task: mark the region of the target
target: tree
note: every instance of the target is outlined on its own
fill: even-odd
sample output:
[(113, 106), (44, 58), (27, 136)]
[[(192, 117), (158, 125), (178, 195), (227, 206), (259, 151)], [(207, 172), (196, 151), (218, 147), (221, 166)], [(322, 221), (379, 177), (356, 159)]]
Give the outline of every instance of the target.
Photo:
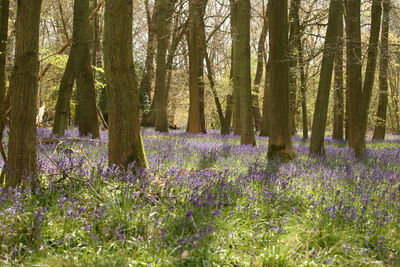
[(70, 53), (62, 79), (60, 83), (57, 101), (55, 109), (55, 116), (52, 133), (59, 136), (63, 136), (65, 131), (68, 127), (68, 122), (70, 111), (70, 101), (73, 87), (74, 83), (74, 65), (73, 58)]
[(202, 108), (201, 99), (204, 95), (203, 74), (204, 51), (201, 50), (202, 42), (202, 19), (203, 21), (207, 1), (203, 0), (189, 0), (189, 30), (188, 37), (189, 59), (189, 89), (190, 95), (189, 114), (187, 132), (194, 134), (198, 134), (204, 132), (202, 125)]
[(368, 122), (368, 118), (370, 105), (374, 84), (377, 61), (378, 47), (381, 23), (382, 7), (382, 0), (373, 0), (372, 4), (371, 19), (371, 27), (370, 36), (367, 59), (367, 63), (364, 82), (361, 101), (361, 105), (359, 106), (358, 119), (358, 123), (357, 134), (354, 148), (356, 157), (360, 158), (364, 155), (365, 149), (365, 138), (367, 130)]
[(16, 33), (15, 64), (12, 76), (12, 83), (13, 91), (11, 100), (12, 102), (12, 108), (10, 116), (10, 128), (9, 137), (7, 170), (6, 187), (15, 187), (21, 184), (34, 186), (37, 172), (36, 131), (36, 127), (35, 123), (38, 86), (39, 62), (39, 30), (41, 6), (42, 2), (41, 0), (26, 1), (22, 0), (17, 0), (17, 7)]
[(174, 10), (175, 0), (160, 0), (156, 2), (156, 29), (157, 37), (156, 78), (156, 89), (155, 102), (155, 131), (168, 132), (167, 106), (168, 102), (167, 83), (167, 67), (166, 63), (169, 39), (171, 31), (171, 21)]
[(238, 0), (236, 1), (231, 1), (231, 8), (233, 35), (233, 70), (234, 79), (233, 80), (233, 86), (235, 89), (237, 94), (236, 98), (240, 103), (240, 128), (241, 144), (246, 145), (254, 145), (256, 144), (254, 132), (254, 127), (252, 107), (251, 85), (250, 64), (250, 0)]
[(344, 94), (343, 61), (343, 27), (343, 17), (339, 21), (339, 34), (337, 48), (335, 58), (335, 66), (334, 73), (335, 71), (334, 90), (334, 96), (333, 119), (333, 131), (332, 138), (338, 140), (344, 140)]
[(6, 68), (7, 48), (8, 32), (9, 10), (9, 0), (2, 0), (0, 3), (0, 59), (0, 112), (4, 111), (3, 110), (3, 106), (6, 93)]
[(373, 136), (373, 140), (384, 140), (385, 138), (387, 120), (386, 122), (388, 103), (388, 77), (389, 55), (389, 47), (388, 43), (389, 39), (390, 12), (391, 6), (390, 0), (383, 0), (383, 19), (382, 23), (381, 44), (380, 66), (379, 77), (379, 100), (377, 113), (377, 117)]
[(289, 160), (295, 158), (295, 154), (292, 145), (290, 130), (289, 119), (289, 68), (287, 54), (288, 56), (288, 11), (287, 0), (270, 0), (271, 5), (270, 24), (270, 42), (271, 86), (270, 90), (271, 100), (271, 112), (274, 116), (271, 117), (270, 124), (270, 137), (268, 151), (268, 158), (272, 159), (279, 158), (282, 160)]
[(91, 31), (89, 15), (89, 0), (74, 0), (73, 37), (72, 53), (74, 65), (74, 74), (77, 85), (77, 92), (78, 104), (77, 111), (78, 123), (80, 135), (85, 136), (90, 135), (94, 138), (100, 137), (99, 125), (98, 121), (96, 103), (95, 84), (90, 59), (91, 35)]
[(354, 148), (358, 123), (358, 109), (361, 103), (360, 101), (362, 93), (362, 66), (361, 43), (360, 8), (361, 0), (346, 0), (346, 74), (346, 82), (348, 113), (347, 123), (348, 127), (348, 137), (349, 145)]
[(136, 166), (143, 168), (147, 167), (146, 158), (143, 148), (142, 139), (140, 131), (139, 106), (139, 96), (132, 52), (133, 51), (132, 36), (133, 4), (132, 0), (106, 0), (105, 11), (104, 40), (104, 59), (107, 84), (109, 119), (109, 162), (125, 168), (131, 163), (136, 163)]
[(328, 26), (326, 34), (320, 77), (318, 88), (318, 93), (315, 108), (310, 145), (310, 152), (313, 154), (324, 154), (324, 138), (325, 134), (329, 100), (330, 91), (335, 55), (337, 48), (338, 38), (340, 31), (340, 20), (336, 19), (342, 17), (342, 6), (343, 8), (342, 0), (331, 0), (329, 10)]

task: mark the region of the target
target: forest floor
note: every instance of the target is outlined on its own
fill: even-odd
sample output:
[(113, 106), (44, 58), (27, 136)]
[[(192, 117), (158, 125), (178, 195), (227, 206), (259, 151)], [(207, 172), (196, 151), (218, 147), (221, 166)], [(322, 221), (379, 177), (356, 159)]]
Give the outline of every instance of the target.
[[(107, 167), (107, 133), (103, 133), (102, 141), (77, 141), (73, 139), (59, 143), (38, 144), (41, 186), (34, 191), (0, 191), (0, 265), (47, 266), (329, 266), (400, 266), (400, 137), (392, 136), (388, 142), (368, 142), (368, 157), (358, 162), (347, 145), (326, 139), (326, 158), (308, 157), (308, 143), (295, 136), (294, 141), (298, 159), (290, 163), (268, 162), (266, 158), (268, 138), (257, 138), (257, 147), (239, 146), (238, 138), (221, 136), (215, 133), (199, 136), (176, 132), (169, 135), (157, 134), (150, 130), (144, 130), (144, 141), (150, 168), (146, 171), (121, 172)], [(39, 137), (50, 137), (49, 130), (39, 129)], [(77, 132), (72, 131), (67, 134), (73, 138)]]

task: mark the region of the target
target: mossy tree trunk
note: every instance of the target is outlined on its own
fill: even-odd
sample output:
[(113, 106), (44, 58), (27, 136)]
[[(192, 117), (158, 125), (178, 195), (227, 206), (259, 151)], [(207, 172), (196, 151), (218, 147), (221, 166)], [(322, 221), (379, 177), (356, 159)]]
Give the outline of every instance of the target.
[(250, 12), (251, 8), (249, 0), (236, 0), (231, 2), (232, 25), (234, 34), (233, 36), (234, 48), (233, 74), (234, 72), (233, 86), (236, 91), (236, 101), (240, 101), (240, 127), (241, 145), (255, 145), (256, 143), (255, 139), (253, 115), (252, 108), (251, 83), (251, 73), (250, 50)]
[(27, 1), (23, 0), (17, 0), (17, 7), (15, 65), (12, 78), (13, 88), (13, 92), (11, 98), (12, 104), (12, 108), (10, 116), (10, 126), (8, 150), (8, 155), (6, 185), (8, 187), (16, 187), (22, 183), (27, 186), (33, 186), (37, 176), (36, 127), (36, 111), (38, 88), (39, 60), (39, 29), (41, 8), (42, 0), (36, 0)]
[(109, 119), (109, 163), (117, 165), (126, 168), (130, 163), (135, 163), (137, 167), (146, 168), (147, 166), (140, 130), (139, 105), (139, 100), (138, 87), (136, 78), (132, 51), (133, 51), (132, 20), (133, 22), (133, 4), (132, 0), (106, 0), (105, 10), (104, 53), (105, 71), (107, 84)]
[(271, 83), (270, 94), (271, 114), (273, 114), (269, 123), (270, 137), (268, 151), (268, 158), (273, 159), (278, 158), (285, 161), (295, 158), (295, 153), (293, 149), (290, 130), (290, 126), (289, 86), (289, 75), (288, 52), (288, 5), (287, 0), (270, 0), (271, 7), (270, 24), (270, 45)]
[(325, 40), (323, 56), (319, 82), (317, 98), (315, 106), (314, 116), (312, 130), (310, 146), (310, 152), (313, 154), (324, 154), (324, 141), (326, 126), (329, 103), (329, 98), (330, 94), (333, 70), (338, 41), (338, 37), (340, 32), (340, 23), (338, 18), (342, 17), (343, 4), (341, 0), (331, 0), (329, 10), (328, 26)]
[(96, 104), (95, 82), (90, 59), (91, 35), (91, 30), (89, 17), (90, 13), (89, 4), (89, 0), (74, 0), (73, 36), (72, 54), (74, 63), (74, 74), (77, 85), (77, 91), (78, 105), (77, 110), (78, 124), (80, 135), (85, 136), (90, 135), (94, 138), (100, 137), (99, 125), (98, 120)]

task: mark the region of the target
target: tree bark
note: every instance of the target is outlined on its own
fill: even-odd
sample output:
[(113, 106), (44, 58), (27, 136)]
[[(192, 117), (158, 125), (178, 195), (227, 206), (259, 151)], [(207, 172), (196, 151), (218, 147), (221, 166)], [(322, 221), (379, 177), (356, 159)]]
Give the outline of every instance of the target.
[(236, 98), (240, 100), (240, 127), (241, 145), (256, 145), (253, 119), (251, 89), (251, 81), (250, 42), (250, 10), (251, 8), (249, 0), (238, 0), (236, 2), (231, 1), (232, 26), (234, 30), (233, 40), (235, 44), (234, 47), (234, 52), (233, 71), (234, 75), (233, 84), (237, 94)]
[(257, 131), (261, 131), (262, 118), (260, 110), (259, 101), (260, 90), (264, 68), (264, 64), (266, 49), (265, 49), (267, 34), (268, 36), (269, 25), (268, 16), (269, 12), (268, 6), (263, 21), (263, 25), (257, 48), (257, 64), (253, 87), (252, 102), (254, 124)]
[(203, 71), (202, 69), (204, 58), (201, 49), (201, 29), (202, 21), (204, 18), (204, 13), (207, 1), (201, 0), (189, 0), (189, 32), (188, 36), (189, 58), (189, 83), (190, 99), (189, 114), (187, 132), (194, 134), (199, 134), (203, 132), (202, 121), (202, 113), (201, 94), (203, 89), (201, 88)]
[(324, 154), (324, 140), (329, 103), (329, 99), (335, 55), (337, 48), (338, 38), (340, 31), (340, 23), (338, 18), (342, 17), (342, 6), (343, 8), (342, 0), (330, 0), (328, 26), (325, 40), (323, 56), (319, 82), (317, 99), (316, 101), (314, 115), (310, 146), (310, 152), (313, 154)]
[(135, 167), (146, 168), (147, 166), (140, 130), (139, 107), (139, 96), (132, 51), (133, 51), (132, 20), (133, 22), (133, 4), (132, 0), (106, 0), (105, 12), (104, 54), (106, 80), (107, 84), (109, 119), (109, 163), (113, 164), (126, 168), (130, 163), (136, 163)]
[(346, 0), (346, 36), (347, 40), (346, 51), (347, 56), (346, 67), (346, 88), (348, 95), (348, 137), (349, 145), (354, 148), (358, 124), (358, 110), (361, 103), (362, 87), (362, 65), (361, 42), (360, 12), (361, 0)]
[(1, 4), (0, 9), (0, 112), (2, 112), (6, 93), (6, 83), (7, 79), (6, 74), (6, 70), (7, 48), (8, 32), (9, 10), (9, 0), (2, 0), (0, 3)]
[(343, 52), (344, 54), (343, 45), (343, 18), (339, 20), (339, 34), (337, 47), (335, 59), (335, 66), (334, 73), (335, 71), (334, 90), (334, 96), (333, 119), (333, 133), (332, 138), (336, 140), (344, 140), (344, 90), (343, 61)]
[(69, 121), (70, 105), (70, 101), (73, 87), (74, 83), (74, 67), (73, 58), (70, 51), (70, 56), (69, 56), (65, 70), (60, 84), (57, 101), (55, 109), (55, 116), (53, 128), (53, 133), (59, 136), (63, 136), (65, 131), (68, 127)]
[(74, 0), (74, 21), (72, 53), (74, 64), (74, 74), (77, 84), (78, 108), (77, 106), (78, 116), (78, 124), (80, 135), (85, 136), (90, 135), (94, 138), (100, 137), (99, 125), (96, 106), (95, 83), (90, 60), (90, 48), (91, 44), (90, 35), (90, 30), (91, 30), (89, 17), (90, 13), (89, 8), (89, 0)]
[(365, 154), (365, 150), (366, 146), (365, 141), (365, 137), (367, 132), (369, 112), (370, 105), (375, 78), (379, 40), (380, 31), (382, 14), (382, 0), (373, 0), (372, 4), (371, 19), (371, 28), (367, 59), (367, 63), (360, 108), (359, 106), (358, 119), (358, 125), (357, 132), (354, 149), (356, 157), (360, 158)]
[(6, 187), (16, 187), (22, 183), (27, 186), (34, 186), (36, 178), (37, 170), (36, 133), (36, 126), (35, 122), (36, 114), (36, 107), (38, 88), (39, 60), (39, 30), (41, 6), (42, 0), (25, 1), (23, 0), (17, 0), (17, 8), (15, 64), (12, 80), (13, 85), (12, 102), (12, 108), (10, 116), (9, 149), (8, 154)]
[(379, 79), (379, 101), (378, 105), (377, 116), (373, 138), (373, 140), (384, 140), (386, 132), (388, 101), (388, 78), (389, 56), (389, 47), (388, 43), (389, 39), (390, 13), (391, 5), (390, 0), (383, 0), (383, 19), (382, 23), (381, 44), (380, 66)]
[(295, 158), (295, 152), (293, 151), (290, 129), (289, 81), (289, 68), (287, 54), (288, 56), (288, 15), (287, 0), (271, 0), (270, 37), (270, 46), (271, 52), (270, 56), (271, 68), (271, 86), (270, 90), (271, 94), (271, 112), (273, 115), (270, 121), (270, 137), (268, 151), (268, 158), (273, 159), (278, 158), (285, 161)]

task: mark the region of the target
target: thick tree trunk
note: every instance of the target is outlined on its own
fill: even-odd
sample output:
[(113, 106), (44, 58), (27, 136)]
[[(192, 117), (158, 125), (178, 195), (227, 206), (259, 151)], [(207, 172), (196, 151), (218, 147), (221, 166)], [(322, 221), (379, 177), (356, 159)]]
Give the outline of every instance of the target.
[(240, 102), (240, 127), (241, 145), (256, 145), (254, 129), (252, 106), (251, 87), (251, 76), (250, 47), (250, 1), (246, 0), (239, 0), (235, 2), (231, 2), (232, 27), (234, 28), (234, 53), (233, 70), (234, 76), (233, 83), (237, 93), (236, 98), (238, 98)]
[(198, 134), (203, 132), (202, 121), (202, 114), (201, 110), (202, 106), (201, 101), (201, 90), (202, 92), (201, 84), (202, 74), (202, 69), (204, 58), (201, 49), (201, 27), (205, 9), (207, 2), (203, 0), (189, 0), (189, 35), (188, 39), (189, 55), (189, 83), (190, 99), (189, 114), (187, 132), (194, 134)]
[(69, 56), (65, 70), (60, 84), (57, 101), (55, 109), (55, 116), (53, 128), (53, 133), (59, 136), (63, 136), (65, 131), (68, 127), (69, 121), (70, 105), (70, 101), (73, 87), (74, 83), (74, 67), (73, 58), (70, 51), (70, 56)]
[(6, 79), (7, 81), (6, 72), (7, 47), (8, 33), (9, 10), (9, 0), (2, 0), (0, 3), (0, 59), (0, 112), (2, 112), (6, 93)]
[(94, 138), (100, 137), (99, 126), (96, 105), (95, 83), (90, 60), (90, 49), (91, 45), (90, 34), (90, 24), (89, 17), (90, 13), (89, 6), (89, 0), (74, 0), (74, 21), (72, 54), (74, 63), (74, 74), (77, 84), (77, 89), (78, 105), (77, 109), (78, 113), (78, 124), (80, 135), (85, 136), (90, 135)]
[(369, 112), (372, 93), (374, 85), (377, 60), (378, 48), (382, 14), (382, 0), (373, 0), (372, 4), (371, 19), (371, 28), (367, 60), (367, 65), (366, 69), (362, 95), (361, 102), (358, 113), (358, 125), (357, 132), (354, 149), (356, 157), (360, 158), (364, 155), (366, 146), (365, 141), (365, 137), (367, 132)]
[(295, 152), (293, 151), (290, 129), (289, 81), (288, 47), (288, 15), (287, 0), (270, 0), (271, 6), (270, 33), (270, 45), (271, 52), (270, 56), (271, 68), (271, 86), (270, 90), (271, 94), (271, 112), (273, 115), (270, 121), (270, 137), (268, 151), (268, 158), (273, 159), (278, 158), (282, 160), (289, 160), (295, 158)]
[(335, 71), (334, 90), (334, 96), (333, 119), (333, 133), (332, 138), (338, 140), (344, 140), (344, 87), (343, 64), (343, 52), (344, 54), (343, 45), (343, 19), (339, 19), (339, 35), (336, 53), (335, 60), (335, 66), (334, 73)]
[(342, 0), (331, 0), (330, 3), (328, 25), (325, 41), (324, 48), (318, 91), (314, 114), (310, 146), (310, 152), (313, 154), (324, 154), (324, 141), (329, 102), (329, 99), (332, 77), (336, 49), (337, 49), (338, 38), (340, 31), (340, 23), (337, 18), (342, 16)]
[(381, 44), (380, 66), (379, 79), (379, 100), (377, 113), (377, 117), (374, 134), (373, 136), (373, 140), (385, 140), (386, 128), (387, 109), (388, 107), (388, 77), (389, 55), (389, 48), (388, 44), (389, 36), (390, 14), (391, 5), (389, 0), (383, 0), (383, 19), (382, 23)]
[(346, 65), (346, 88), (348, 95), (348, 135), (349, 145), (354, 148), (358, 123), (358, 114), (362, 92), (362, 66), (361, 43), (360, 9), (361, 0), (346, 0), (346, 36), (347, 40), (346, 51), (347, 56)]
[(157, 50), (156, 63), (157, 61), (156, 72), (156, 90), (157, 92), (155, 96), (155, 130), (161, 132), (168, 132), (168, 127), (167, 108), (168, 104), (167, 83), (167, 68), (166, 64), (169, 39), (171, 31), (171, 22), (175, 4), (175, 0), (161, 0), (156, 2), (156, 14)]
[(105, 14), (104, 56), (107, 85), (109, 118), (109, 160), (110, 164), (114, 164), (126, 168), (130, 163), (135, 163), (137, 167), (146, 168), (147, 166), (140, 130), (139, 107), (139, 99), (137, 82), (135, 73), (133, 57), (132, 53), (133, 49), (132, 23), (133, 17), (133, 4), (132, 0), (106, 0)]
[(12, 102), (12, 108), (10, 118), (9, 146), (8, 154), (6, 187), (15, 187), (22, 183), (29, 186), (33, 186), (36, 179), (37, 165), (36, 140), (36, 126), (35, 122), (36, 112), (36, 105), (38, 89), (39, 59), (39, 29), (41, 6), (42, 0), (25, 1), (23, 0), (18, 0), (17, 5), (16, 40), (16, 46), (15, 65), (12, 80), (13, 85)]

